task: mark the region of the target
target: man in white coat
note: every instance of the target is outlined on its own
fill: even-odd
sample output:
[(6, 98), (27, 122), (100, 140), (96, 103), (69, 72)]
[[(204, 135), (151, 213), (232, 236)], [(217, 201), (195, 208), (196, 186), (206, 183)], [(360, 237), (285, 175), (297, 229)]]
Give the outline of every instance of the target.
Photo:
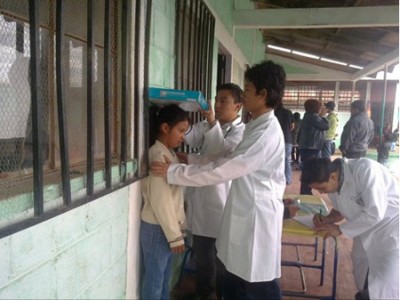
[[(193, 235), (193, 248), (196, 266), (196, 294), (201, 299), (216, 299), (216, 295), (221, 297), (221, 281), (224, 268), (217, 258), (215, 244), (217, 235), (220, 230), (223, 212), (231, 182), (230, 181), (219, 184), (197, 187), (188, 187), (185, 194), (186, 212), (188, 227)], [(188, 145), (199, 149), (199, 153), (187, 155), (188, 164), (198, 163), (205, 155), (229, 155), (242, 139), (245, 125), (238, 114), (242, 106), (243, 92), (238, 85), (231, 83), (226, 83), (217, 87), (217, 94), (215, 98), (215, 112), (210, 106), (210, 110), (201, 112), (207, 119), (193, 125), (185, 137), (185, 141)]]
[[(352, 259), (353, 263), (353, 271), (357, 287), (361, 291), (356, 294), (356, 299), (399, 299), (399, 195), (400, 191), (398, 180), (393, 177), (385, 167), (375, 161), (366, 158), (354, 159), (337, 159), (333, 162), (325, 158), (315, 158), (306, 162), (307, 166), (302, 172), (302, 182), (317, 190), (321, 193), (327, 193), (332, 202), (333, 208), (327, 216), (315, 215), (314, 222), (317, 231), (323, 232), (326, 237), (332, 236), (336, 237), (342, 234), (353, 239)], [(335, 224), (343, 220), (340, 224)]]
[(218, 256), (227, 269), (224, 280), (223, 293), (224, 299), (281, 299), (281, 292), (278, 278), (281, 276), (281, 242), (283, 211), (283, 195), (286, 184), (284, 173), (285, 145), (281, 128), (273, 110), (282, 100), (285, 84), (286, 75), (283, 68), (271, 61), (265, 61), (248, 69), (245, 74), (246, 81), (244, 95), (243, 108), (252, 115), (252, 119), (246, 126), (242, 140), (231, 155), (203, 165), (192, 165), (161, 163), (153, 163), (151, 169), (154, 175), (167, 176), (168, 183), (189, 186), (200, 186), (216, 184), (232, 180), (231, 188), (229, 192), (222, 219), (222, 225), (216, 243)]

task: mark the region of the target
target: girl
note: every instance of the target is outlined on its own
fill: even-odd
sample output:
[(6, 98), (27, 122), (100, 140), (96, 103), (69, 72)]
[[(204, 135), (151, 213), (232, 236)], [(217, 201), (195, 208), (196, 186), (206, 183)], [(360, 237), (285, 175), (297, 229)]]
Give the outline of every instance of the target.
[[(165, 178), (157, 177), (150, 175), (143, 180), (141, 189), (144, 205), (141, 214), (140, 242), (143, 254), (144, 270), (141, 299), (169, 299), (169, 280), (171, 269), (172, 253), (183, 253), (185, 249), (182, 231), (185, 221), (185, 217), (183, 205), (183, 191), (180, 186), (168, 184)], [(151, 125), (155, 125), (151, 142), (153, 144), (149, 150), (149, 162), (164, 162), (166, 157), (172, 161), (178, 163), (178, 159), (173, 149), (181, 145), (184, 139), (184, 135), (189, 126), (189, 119), (185, 111), (174, 104), (161, 108)]]

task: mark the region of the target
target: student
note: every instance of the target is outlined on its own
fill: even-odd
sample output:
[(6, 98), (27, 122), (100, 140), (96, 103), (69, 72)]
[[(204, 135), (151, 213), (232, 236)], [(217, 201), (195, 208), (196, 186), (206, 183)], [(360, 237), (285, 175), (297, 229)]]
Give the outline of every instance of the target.
[(307, 167), (302, 174), (302, 182), (317, 190), (321, 193), (327, 193), (332, 202), (333, 208), (327, 216), (315, 215), (313, 220), (317, 231), (323, 232), (326, 237), (344, 235), (349, 238), (353, 238), (353, 247), (352, 251), (353, 271), (357, 287), (361, 291), (356, 294), (356, 299), (399, 299), (399, 183), (384, 166), (372, 160), (364, 158), (356, 159), (337, 159), (332, 162), (326, 158), (313, 158), (306, 162)]
[[(225, 269), (216, 255), (215, 241), (221, 226), (222, 216), (230, 186), (230, 181), (223, 183), (201, 187), (188, 187), (185, 194), (186, 210), (188, 229), (193, 233), (193, 249), (196, 266), (196, 295), (202, 299), (213, 299), (217, 296), (221, 297), (221, 279)], [(200, 149), (199, 153), (189, 154), (187, 158), (191, 164), (208, 155), (224, 154), (232, 152), (242, 138), (245, 125), (238, 114), (242, 106), (243, 92), (238, 85), (231, 83), (226, 83), (217, 87), (217, 94), (215, 98), (215, 114), (212, 108), (202, 113), (207, 119), (193, 125), (185, 137), (185, 141), (188, 145)]]
[[(315, 157), (320, 157), (320, 153), (325, 140), (325, 131), (329, 129), (329, 123), (325, 116), (327, 111), (325, 107), (323, 107), (320, 101), (316, 99), (309, 99), (304, 102), (305, 113), (302, 121), (300, 130), (299, 135), (299, 147), (301, 158), (301, 160), (303, 163), (310, 158)], [(312, 194), (311, 188), (301, 183), (300, 190), (300, 194), (308, 195)], [(302, 164), (302, 171), (306, 167)]]
[[(141, 189), (144, 202), (141, 217), (140, 240), (144, 265), (144, 273), (141, 294), (141, 299), (169, 299), (169, 282), (172, 257), (172, 253), (183, 253), (185, 249), (182, 231), (185, 223), (185, 217), (183, 205), (183, 191), (181, 187), (168, 184), (164, 178), (157, 177), (150, 175), (141, 181)], [(165, 156), (171, 161), (177, 163), (178, 159), (173, 150), (183, 142), (185, 132), (189, 127), (189, 119), (185, 111), (175, 105), (169, 105), (160, 109), (155, 118), (152, 140), (153, 144), (149, 150), (149, 162), (164, 161)]]
[(327, 119), (329, 123), (329, 128), (326, 132), (324, 144), (321, 153), (321, 157), (330, 158), (334, 154), (335, 144), (334, 140), (336, 136), (336, 131), (338, 124), (338, 117), (336, 113), (334, 111), (335, 107), (335, 103), (334, 101), (330, 101), (325, 104), (325, 105), (326, 106), (328, 115), (327, 114)]
[(298, 140), (299, 131), (301, 126), (301, 122), (302, 122), (300, 113), (296, 112), (293, 115), (294, 123), (294, 127), (292, 131), (292, 163), (295, 164), (297, 168), (299, 167), (300, 159)]
[(151, 168), (154, 175), (166, 177), (169, 183), (190, 186), (201, 186), (221, 183), (232, 179), (232, 183), (222, 218), (222, 225), (216, 243), (218, 256), (227, 269), (224, 280), (223, 293), (223, 299), (281, 299), (281, 292), (278, 278), (281, 276), (281, 240), (283, 213), (284, 209), (282, 200), (286, 184), (284, 173), (285, 145), (282, 131), (279, 123), (274, 114), (274, 108), (281, 103), (284, 91), (286, 75), (283, 68), (271, 61), (265, 61), (248, 69), (245, 74), (246, 81), (244, 95), (243, 108), (252, 115), (252, 120), (246, 125), (242, 140), (229, 157), (222, 158), (205, 165), (191, 165), (163, 163), (153, 163)]
[(275, 115), (280, 123), (284, 135), (285, 145), (285, 172), (286, 184), (289, 185), (291, 184), (292, 171), (291, 170), (290, 162), (292, 150), (292, 131), (295, 125), (294, 122), (294, 118), (291, 110), (287, 109), (281, 104), (274, 110)]
[(341, 136), (341, 140), (339, 148), (342, 153), (343, 157), (350, 158), (356, 158), (365, 157), (368, 149), (368, 146), (374, 137), (374, 125), (373, 121), (369, 118), (366, 112), (366, 105), (364, 100), (358, 100), (351, 103), (351, 116), (345, 125)]

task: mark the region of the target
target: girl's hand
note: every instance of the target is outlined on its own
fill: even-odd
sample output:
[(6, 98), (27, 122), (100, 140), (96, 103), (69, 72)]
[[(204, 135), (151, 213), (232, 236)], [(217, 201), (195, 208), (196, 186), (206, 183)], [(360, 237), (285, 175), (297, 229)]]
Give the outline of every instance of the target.
[(184, 253), (185, 251), (185, 246), (184, 244), (179, 246), (173, 247), (171, 249), (172, 253), (177, 254)]
[(339, 226), (335, 224), (326, 224), (322, 225), (317, 228), (315, 228), (316, 231), (324, 234), (324, 239), (328, 238), (329, 237), (336, 237), (341, 235), (342, 233)]

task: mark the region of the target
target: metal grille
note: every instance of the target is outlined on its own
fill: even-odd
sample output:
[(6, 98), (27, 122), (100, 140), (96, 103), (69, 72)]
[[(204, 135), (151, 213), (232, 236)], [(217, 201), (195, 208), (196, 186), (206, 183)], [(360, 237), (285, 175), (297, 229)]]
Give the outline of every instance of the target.
[[(202, 0), (177, 0), (176, 5), (176, 14), (177, 18), (176, 22), (175, 39), (176, 62), (175, 69), (175, 84), (177, 89), (192, 90), (201, 91), (206, 99), (211, 99), (211, 92), (213, 52), (215, 23), (215, 18)], [(199, 122), (202, 118), (200, 114), (191, 112), (189, 114), (193, 123)], [(183, 145), (182, 150), (188, 152), (194, 152), (197, 150)]]
[[(0, 111), (2, 115), (0, 126), (0, 237), (10, 234), (68, 210), (71, 205), (78, 206), (137, 180), (142, 174), (135, 173), (136, 158), (146, 162), (146, 145), (137, 145), (146, 140), (147, 131), (142, 129), (147, 117), (145, 112), (147, 78), (149, 27), (151, 1), (105, 0), (0, 0)], [(133, 114), (131, 108), (143, 113)], [(33, 220), (27, 220), (33, 216), (37, 217)], [(132, 78), (136, 83), (130, 84)], [(138, 63), (132, 61), (138, 58)]]

